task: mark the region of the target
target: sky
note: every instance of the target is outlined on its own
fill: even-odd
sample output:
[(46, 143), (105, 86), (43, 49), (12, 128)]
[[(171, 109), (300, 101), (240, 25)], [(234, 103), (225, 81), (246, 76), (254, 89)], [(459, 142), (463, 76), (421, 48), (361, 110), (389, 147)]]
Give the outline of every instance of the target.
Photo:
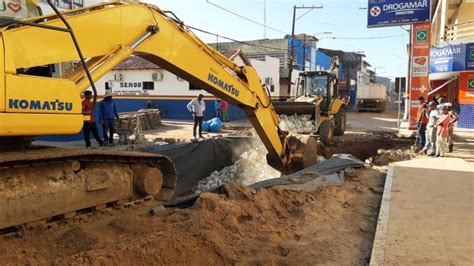
[[(398, 76), (406, 76), (408, 57), (406, 46), (409, 40), (409, 36), (406, 30), (408, 26), (401, 27), (367, 28), (367, 8), (367, 0), (321, 0), (317, 1), (299, 0), (267, 0), (267, 27), (266, 38), (281, 38), (286, 34), (291, 34), (293, 6), (323, 6), (322, 9), (312, 9), (309, 13), (305, 14), (308, 10), (302, 9), (297, 11), (296, 18), (300, 17), (296, 22), (295, 33), (316, 34), (319, 40), (318, 47), (355, 52), (364, 52), (367, 57), (367, 61), (375, 68), (377, 75), (388, 77), (393, 79)], [(247, 18), (263, 23), (264, 19), (264, 0), (145, 0), (164, 10), (173, 11), (185, 24), (224, 36), (242, 41), (258, 39), (264, 39), (264, 28), (258, 24), (253, 23), (208, 3), (208, 1)], [(216, 36), (195, 32), (198, 36), (206, 42), (216, 42)], [(372, 38), (376, 37), (380, 39), (350, 39), (353, 38)], [(332, 34), (321, 34), (321, 32), (331, 32)]]

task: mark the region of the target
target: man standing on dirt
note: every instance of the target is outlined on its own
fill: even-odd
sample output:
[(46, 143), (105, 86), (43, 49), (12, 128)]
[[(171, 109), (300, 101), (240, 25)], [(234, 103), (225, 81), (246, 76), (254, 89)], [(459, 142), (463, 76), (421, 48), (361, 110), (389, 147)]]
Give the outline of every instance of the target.
[(85, 91), (84, 96), (85, 98), (82, 103), (82, 112), (84, 116), (83, 133), (84, 139), (86, 144), (86, 148), (91, 148), (90, 133), (92, 132), (93, 135), (95, 139), (99, 144), (101, 147), (104, 143), (99, 136), (98, 131), (94, 118), (93, 107), (91, 102), (92, 96), (92, 92), (90, 91)]
[(429, 108), (429, 112), (428, 114), (429, 120), (427, 124), (426, 141), (426, 142), (425, 146), (421, 152), (426, 153), (430, 156), (434, 156), (436, 151), (436, 147), (437, 125), (437, 121), (440, 116), (440, 114), (437, 109), (437, 105), (436, 102), (432, 101), (428, 104)]
[(100, 111), (100, 119), (103, 129), (104, 140), (110, 144), (113, 144), (113, 137), (115, 125), (115, 119), (119, 120), (119, 116), (116, 107), (116, 105), (112, 98), (112, 93), (110, 90), (106, 90), (104, 98), (100, 103), (99, 109)]
[(418, 109), (417, 116), (417, 126), (418, 132), (417, 132), (420, 143), (421, 149), (425, 148), (426, 140), (426, 129), (428, 121), (429, 121), (427, 113), (427, 109), (428, 107), (423, 96), (420, 96), (418, 99), (420, 105)]
[(199, 138), (203, 138), (202, 133), (203, 116), (206, 109), (205, 103), (203, 99), (204, 95), (203, 94), (199, 94), (197, 98), (190, 101), (187, 106), (188, 111), (192, 113), (194, 121), (193, 132), (193, 136), (196, 140), (196, 129), (199, 125)]

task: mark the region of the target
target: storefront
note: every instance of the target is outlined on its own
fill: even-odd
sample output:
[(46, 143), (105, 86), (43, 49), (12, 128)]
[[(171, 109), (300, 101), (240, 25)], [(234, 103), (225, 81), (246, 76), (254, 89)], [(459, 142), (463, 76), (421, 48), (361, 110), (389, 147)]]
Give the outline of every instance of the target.
[(430, 85), (429, 98), (436, 97), (452, 103), (455, 109), (460, 115), (458, 127), (465, 128), (474, 129), (474, 43), (456, 44), (438, 48), (432, 48), (430, 54)]

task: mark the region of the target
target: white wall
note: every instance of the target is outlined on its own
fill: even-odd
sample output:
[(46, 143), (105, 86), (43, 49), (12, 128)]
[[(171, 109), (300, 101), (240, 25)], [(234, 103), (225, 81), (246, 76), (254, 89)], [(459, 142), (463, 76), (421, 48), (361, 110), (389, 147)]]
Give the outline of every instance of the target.
[[(272, 97), (276, 97), (280, 96), (280, 77), (279, 66), (280, 62), (279, 59), (267, 56), (265, 56), (265, 61), (254, 59), (250, 59), (251, 64), (256, 70), (263, 84), (265, 82), (269, 90), (271, 89), (271, 85), (273, 85), (273, 91), (269, 91)], [(271, 80), (267, 79), (270, 78)]]
[[(206, 96), (211, 96), (213, 95), (203, 90), (190, 90), (188, 81), (182, 80), (178, 80), (177, 76), (163, 69), (159, 69), (155, 70), (115, 70), (110, 72), (98, 81), (96, 83), (99, 95), (103, 95), (105, 92), (105, 83), (108, 82), (111, 84), (112, 90), (116, 95), (131, 96), (145, 96), (149, 95), (154, 96), (167, 96), (171, 97), (176, 96), (188, 96), (193, 97), (200, 93), (204, 94)], [(279, 60), (271, 57), (265, 57), (266, 61), (251, 60), (252, 64), (255, 68), (261, 79), (262, 83), (265, 83), (266, 78), (269, 77), (272, 79), (274, 87), (274, 92), (270, 92), (272, 96), (278, 96), (280, 92), (279, 75)], [(163, 81), (154, 81), (154, 91), (144, 90), (142, 82), (153, 82), (152, 73), (162, 73), (163, 77)], [(115, 75), (120, 74), (122, 75), (122, 81), (117, 81)]]
[[(183, 80), (178, 80), (177, 76), (169, 72), (162, 69), (156, 70), (129, 70), (111, 71), (98, 81), (96, 83), (99, 95), (103, 95), (105, 91), (105, 83), (108, 82), (111, 84), (112, 90), (116, 95), (131, 96), (144, 96), (148, 95), (155, 96), (195, 96), (200, 93), (209, 96), (212, 95), (202, 90), (190, 90), (188, 81)], [(143, 90), (143, 86), (142, 82), (148, 82), (154, 82), (154, 90)], [(162, 81), (153, 81), (152, 77), (153, 73), (162, 73), (163, 77)], [(115, 75), (120, 74), (122, 75), (122, 81), (115, 80)], [(129, 86), (132, 85), (140, 85), (142, 86)]]

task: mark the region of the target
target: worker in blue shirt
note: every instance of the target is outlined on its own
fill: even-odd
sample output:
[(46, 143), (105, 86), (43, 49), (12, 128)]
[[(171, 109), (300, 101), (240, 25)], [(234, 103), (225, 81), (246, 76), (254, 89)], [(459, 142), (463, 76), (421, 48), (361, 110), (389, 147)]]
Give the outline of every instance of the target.
[(216, 99), (214, 105), (215, 103), (215, 117), (221, 118), (222, 112), (221, 104), (221, 100), (220, 99)]
[(100, 121), (102, 125), (105, 143), (113, 144), (113, 138), (115, 123), (115, 119), (119, 120), (119, 116), (116, 107), (116, 105), (112, 98), (112, 93), (110, 90), (106, 90), (104, 97), (104, 99), (100, 102), (99, 109)]

